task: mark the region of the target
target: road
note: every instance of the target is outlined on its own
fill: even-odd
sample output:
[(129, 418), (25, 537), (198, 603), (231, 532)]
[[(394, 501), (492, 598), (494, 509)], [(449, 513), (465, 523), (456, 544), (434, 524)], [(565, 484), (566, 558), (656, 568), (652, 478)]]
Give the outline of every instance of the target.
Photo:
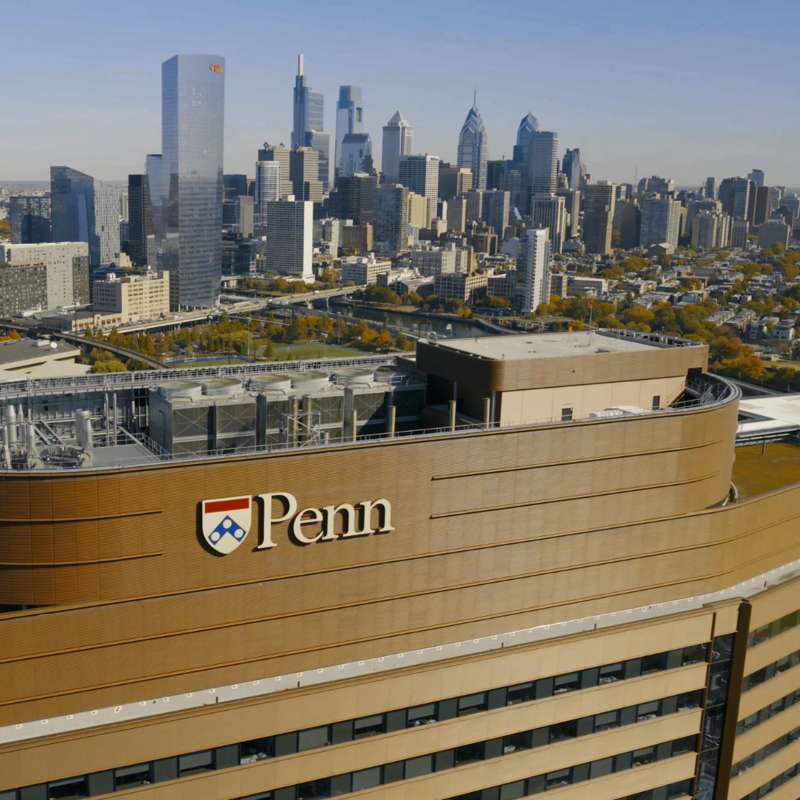
[(153, 357), (150, 357), (133, 350), (103, 341), (103, 342), (89, 338), (67, 333), (54, 332), (48, 329), (40, 328), (35, 328), (36, 332), (42, 334), (49, 335), (51, 339), (62, 339), (77, 345), (81, 345), (106, 350), (120, 356), (124, 359), (133, 359), (145, 363), (154, 368), (159, 369), (167, 369), (170, 365), (164, 363)]

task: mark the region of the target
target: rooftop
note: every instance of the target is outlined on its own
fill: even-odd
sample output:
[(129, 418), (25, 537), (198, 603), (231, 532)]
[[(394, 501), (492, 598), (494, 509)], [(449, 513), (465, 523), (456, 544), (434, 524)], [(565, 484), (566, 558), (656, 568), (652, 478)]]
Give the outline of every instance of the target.
[(533, 334), (524, 336), (515, 335), (449, 339), (436, 341), (437, 346), (447, 348), (471, 355), (494, 360), (517, 360), (537, 358), (546, 358), (616, 352), (632, 352), (667, 346), (675, 343), (672, 337), (655, 337), (651, 339), (633, 338), (608, 332), (587, 331)]
[(67, 344), (43, 339), (36, 340), (30, 339), (16, 339), (0, 342), (0, 368), (12, 369), (16, 366), (21, 366), (55, 358), (61, 359), (72, 357), (77, 357), (80, 353), (79, 349)]

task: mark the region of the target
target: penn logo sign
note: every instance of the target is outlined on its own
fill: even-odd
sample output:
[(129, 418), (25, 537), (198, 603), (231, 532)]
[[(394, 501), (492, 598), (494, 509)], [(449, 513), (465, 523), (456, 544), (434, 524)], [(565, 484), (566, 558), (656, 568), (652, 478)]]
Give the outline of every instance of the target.
[[(319, 508), (310, 507), (299, 510), (296, 498), (288, 492), (274, 492), (257, 495), (255, 499), (261, 504), (261, 521), (259, 543), (255, 549), (264, 550), (276, 547), (278, 543), (273, 540), (273, 526), (288, 522), (288, 534), (296, 544), (307, 545), (322, 541), (331, 541), (393, 531), (391, 503), (386, 499), (368, 500), (353, 504), (346, 503)], [(237, 548), (247, 536), (252, 523), (251, 495), (202, 501), (201, 506), (202, 535), (209, 546), (221, 554), (228, 554)], [(337, 517), (341, 523), (341, 530), (337, 530)]]

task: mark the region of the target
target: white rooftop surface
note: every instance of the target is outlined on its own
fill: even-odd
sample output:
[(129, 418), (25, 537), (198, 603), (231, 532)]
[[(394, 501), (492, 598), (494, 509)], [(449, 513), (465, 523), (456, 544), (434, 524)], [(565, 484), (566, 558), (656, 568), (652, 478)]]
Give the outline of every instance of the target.
[(740, 432), (752, 432), (758, 430), (767, 430), (774, 427), (787, 425), (800, 426), (800, 394), (787, 394), (775, 396), (763, 396), (741, 399), (739, 405), (740, 412), (756, 415), (765, 419), (748, 422), (740, 422)]
[(494, 360), (517, 360), (537, 358), (546, 358), (616, 352), (631, 352), (663, 347), (650, 341), (619, 338), (612, 335), (588, 331), (576, 331), (574, 332), (492, 336), (469, 338), (440, 339), (435, 342), (439, 346)]

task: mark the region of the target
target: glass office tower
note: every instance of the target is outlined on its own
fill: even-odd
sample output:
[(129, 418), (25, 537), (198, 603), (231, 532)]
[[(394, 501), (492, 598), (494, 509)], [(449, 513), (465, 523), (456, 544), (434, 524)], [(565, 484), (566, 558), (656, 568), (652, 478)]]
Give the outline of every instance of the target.
[(218, 300), (221, 280), (224, 98), (224, 58), (214, 55), (190, 54), (175, 56), (162, 64), (162, 164), (168, 188), (167, 202), (163, 209), (163, 226), (156, 225), (160, 266), (169, 271), (172, 307), (210, 307)]

